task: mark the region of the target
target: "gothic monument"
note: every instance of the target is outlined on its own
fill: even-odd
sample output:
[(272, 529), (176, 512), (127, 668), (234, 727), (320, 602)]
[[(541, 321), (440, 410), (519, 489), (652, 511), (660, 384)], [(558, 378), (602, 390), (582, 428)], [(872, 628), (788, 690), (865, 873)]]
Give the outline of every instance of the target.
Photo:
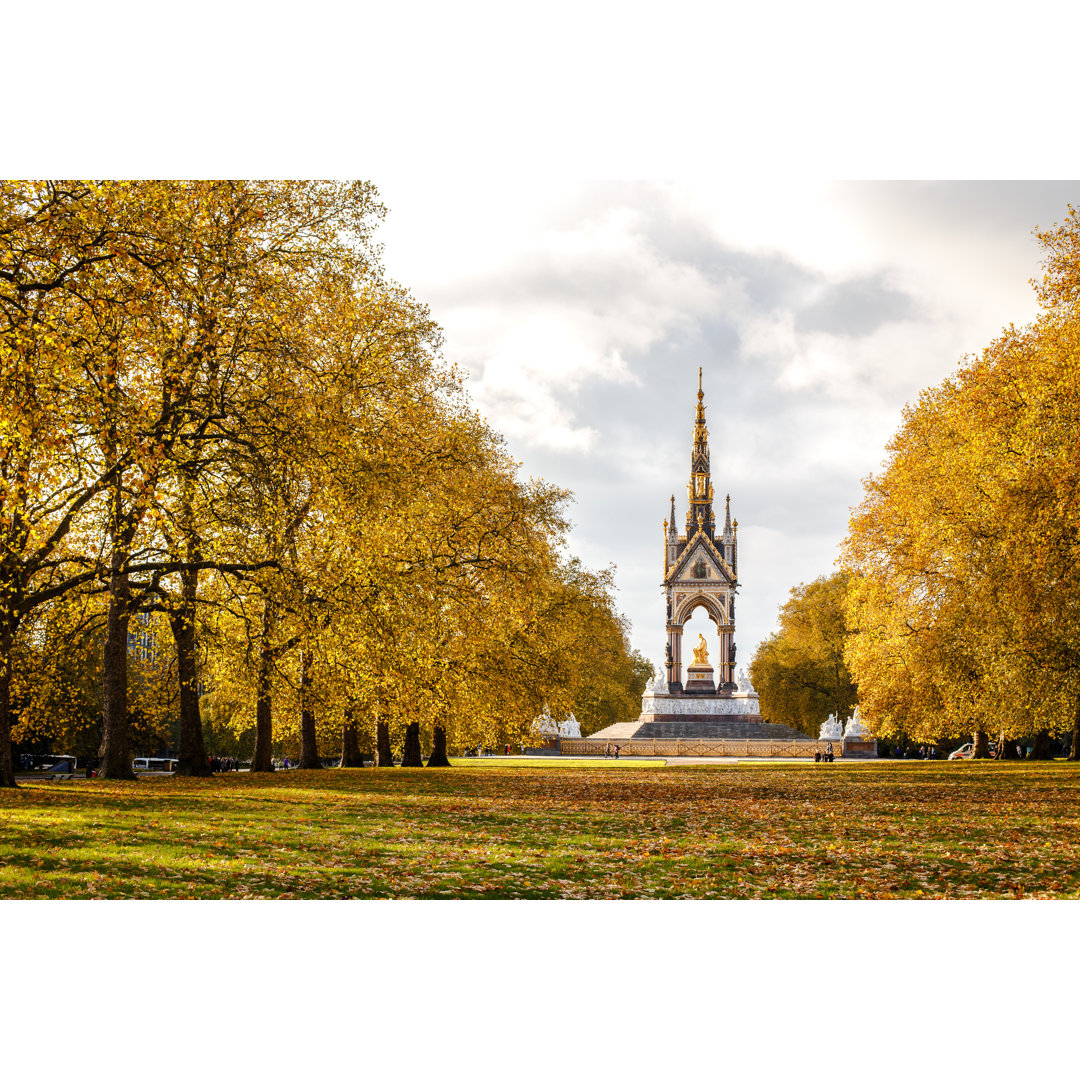
[[(664, 522), (664, 579), (667, 640), (663, 673), (646, 689), (642, 704), (641, 721), (739, 720), (759, 723), (758, 698), (748, 680), (735, 681), (735, 600), (738, 587), (738, 522), (731, 519), (730, 496), (726, 496), (723, 528), (717, 531), (701, 368), (693, 433), (685, 533), (678, 534), (674, 494), (671, 499), (670, 519)], [(697, 608), (702, 608), (715, 626), (720, 650), (714, 666), (709, 660), (707, 639), (701, 634), (692, 649), (693, 658), (683, 671), (683, 629)]]

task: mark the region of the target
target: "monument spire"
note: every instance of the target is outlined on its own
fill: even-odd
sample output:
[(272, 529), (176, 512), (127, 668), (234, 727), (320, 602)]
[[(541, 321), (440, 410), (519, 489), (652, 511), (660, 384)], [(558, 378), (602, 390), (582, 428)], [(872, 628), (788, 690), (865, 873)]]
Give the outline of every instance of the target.
[(727, 494), (725, 502), (725, 518), (721, 541), (721, 548), (724, 558), (734, 568), (736, 555), (736, 535), (732, 525), (730, 509), (730, 494)]
[(709, 537), (713, 537), (715, 521), (712, 507), (713, 491), (710, 476), (708, 430), (705, 417), (704, 394), (702, 384), (702, 368), (699, 366), (699, 385), (693, 435), (690, 482), (688, 488), (687, 534), (691, 535), (699, 518), (703, 529)]
[(665, 575), (678, 556), (678, 532), (675, 520), (675, 499), (673, 494), (671, 498), (670, 517), (664, 522), (665, 532)]

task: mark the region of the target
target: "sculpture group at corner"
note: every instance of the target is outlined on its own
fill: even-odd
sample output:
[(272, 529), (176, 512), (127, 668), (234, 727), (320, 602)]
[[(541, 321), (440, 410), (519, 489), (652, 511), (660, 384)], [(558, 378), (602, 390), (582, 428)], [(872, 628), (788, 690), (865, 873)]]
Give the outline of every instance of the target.
[(820, 727), (819, 738), (833, 740), (850, 739), (864, 741), (873, 737), (865, 727), (860, 716), (857, 705), (853, 714), (846, 720), (846, 724), (843, 728), (835, 713), (831, 713), (826, 721)]

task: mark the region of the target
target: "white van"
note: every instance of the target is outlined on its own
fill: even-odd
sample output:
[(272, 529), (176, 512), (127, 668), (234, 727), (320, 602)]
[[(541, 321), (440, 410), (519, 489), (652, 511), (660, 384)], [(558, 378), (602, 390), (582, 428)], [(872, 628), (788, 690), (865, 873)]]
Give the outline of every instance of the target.
[(135, 758), (132, 766), (134, 771), (155, 772), (175, 772), (178, 763), (178, 759), (166, 758), (144, 758)]

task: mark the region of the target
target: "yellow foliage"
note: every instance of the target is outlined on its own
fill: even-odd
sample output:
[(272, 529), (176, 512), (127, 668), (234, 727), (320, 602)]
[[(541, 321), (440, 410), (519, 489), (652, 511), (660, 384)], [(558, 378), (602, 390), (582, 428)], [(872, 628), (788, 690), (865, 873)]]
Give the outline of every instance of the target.
[[(370, 739), (380, 719), (397, 735), (409, 721), (443, 729), (453, 745), (521, 740), (545, 702), (556, 712), (631, 708), (636, 675), (610, 595), (610, 574), (587, 572), (564, 553), (566, 493), (535, 480), (522, 481), (498, 438), (471, 409), (459, 374), (439, 360), (440, 332), (424, 306), (381, 273), (370, 238), (383, 211), (370, 184), (324, 182), (146, 182), (0, 183), (0, 637), (0, 785), (5, 784), (9, 727), (71, 741), (65, 714), (103, 711), (105, 774), (126, 776), (133, 741), (179, 738), (182, 766), (195, 769), (205, 756), (194, 685), (210, 689), (203, 708), (217, 726), (257, 727), (256, 756), (268, 762), (271, 740), (315, 740), (326, 755), (348, 720)], [(147, 666), (126, 655), (127, 630), (138, 617), (153, 619), (160, 662)]]
[(902, 730), (919, 738), (981, 730), (1016, 736), (1072, 728), (1080, 716), (1080, 502), (1075, 478), (1080, 472), (1080, 262), (1080, 217), (1071, 209), (1065, 224), (1039, 235), (1047, 250), (1046, 275), (1038, 291), (1045, 310), (1029, 328), (1009, 328), (978, 357), (969, 359), (952, 379), (923, 393), (890, 445), (886, 470), (866, 482), (866, 496), (853, 515), (843, 561), (857, 576), (849, 597), (848, 621), (854, 631), (846, 652), (866, 718), (884, 735)]

